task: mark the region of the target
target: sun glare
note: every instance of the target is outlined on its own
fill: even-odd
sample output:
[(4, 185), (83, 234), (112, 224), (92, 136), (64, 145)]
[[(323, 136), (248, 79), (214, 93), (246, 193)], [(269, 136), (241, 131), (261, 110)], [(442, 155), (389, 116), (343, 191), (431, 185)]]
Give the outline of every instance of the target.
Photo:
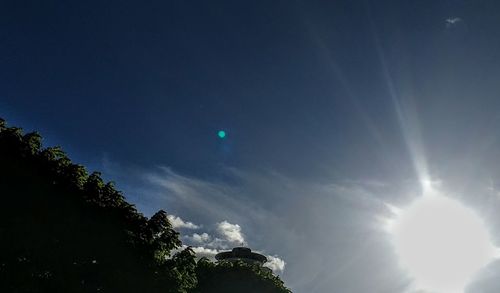
[(480, 218), (470, 209), (458, 202), (442, 195), (434, 195), (430, 196), (422, 196), (405, 209), (389, 207), (394, 214), (394, 218), (390, 220), (388, 228), (401, 266), (406, 270), (413, 279), (417, 289), (440, 293), (462, 293), (467, 284), (479, 270), (494, 258), (497, 250), (491, 243), (488, 232)]

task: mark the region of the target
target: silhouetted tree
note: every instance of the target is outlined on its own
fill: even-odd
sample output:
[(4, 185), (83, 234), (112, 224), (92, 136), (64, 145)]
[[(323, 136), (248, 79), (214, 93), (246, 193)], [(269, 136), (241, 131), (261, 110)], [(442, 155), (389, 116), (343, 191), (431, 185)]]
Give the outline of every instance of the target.
[(73, 163), (59, 147), (42, 148), (41, 137), (37, 132), (24, 134), (20, 128), (10, 127), (0, 117), (0, 292), (121, 292), (163, 292), (288, 292), (279, 278), (241, 264), (214, 264), (204, 259), (196, 262), (194, 252), (189, 248), (182, 250), (178, 232), (173, 229), (164, 211), (159, 211), (148, 219), (138, 212), (133, 205), (127, 203), (122, 194), (114, 188), (113, 183), (105, 183), (98, 172), (88, 174), (84, 167)]
[(264, 293), (290, 293), (291, 291), (285, 287), (282, 281), (268, 270), (263, 269), (257, 266), (246, 264), (242, 262), (230, 262), (214, 263), (205, 258), (203, 258), (198, 261), (196, 269), (196, 274), (198, 281), (198, 285), (190, 292), (197, 293), (230, 293), (234, 292), (245, 293), (251, 293), (255, 292)]
[(0, 120), (0, 292), (185, 292), (196, 284), (194, 253), (189, 249), (180, 252), (169, 259), (171, 251), (182, 246), (177, 233), (171, 226), (164, 211), (160, 211), (148, 220), (126, 201), (121, 193), (115, 189), (112, 183), (104, 183), (97, 171), (88, 175), (84, 167), (73, 163), (59, 147), (42, 149), (41, 136), (37, 133), (23, 134), (20, 128), (7, 127), (4, 120)]

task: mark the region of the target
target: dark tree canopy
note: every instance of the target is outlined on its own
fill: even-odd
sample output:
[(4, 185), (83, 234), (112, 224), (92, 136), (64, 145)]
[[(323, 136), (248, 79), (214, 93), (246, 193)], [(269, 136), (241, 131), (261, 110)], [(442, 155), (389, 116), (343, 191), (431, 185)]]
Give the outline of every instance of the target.
[(192, 290), (193, 293), (231, 293), (235, 292), (244, 293), (251, 293), (255, 292), (264, 293), (290, 293), (291, 291), (284, 287), (283, 282), (269, 271), (263, 270), (258, 267), (245, 264), (241, 262), (225, 262), (216, 264), (211, 262), (204, 258), (198, 261), (196, 269), (196, 273), (198, 281), (197, 287)]
[(181, 244), (178, 233), (172, 227), (164, 211), (160, 211), (148, 219), (138, 212), (111, 183), (105, 183), (98, 172), (88, 174), (84, 167), (73, 163), (59, 147), (42, 149), (41, 136), (37, 133), (24, 134), (20, 128), (7, 127), (4, 120), (0, 119), (0, 292), (231, 292), (290, 292), (276, 276), (242, 264), (216, 264), (203, 260), (196, 262), (194, 252), (189, 248), (179, 251)]

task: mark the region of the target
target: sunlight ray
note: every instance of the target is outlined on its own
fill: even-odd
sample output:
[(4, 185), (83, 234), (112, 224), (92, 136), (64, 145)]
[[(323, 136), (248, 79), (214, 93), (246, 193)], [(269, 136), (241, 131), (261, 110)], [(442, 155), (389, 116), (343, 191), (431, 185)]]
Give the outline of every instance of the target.
[(424, 146), (419, 123), (418, 112), (413, 98), (409, 95), (403, 95), (399, 94), (389, 69), (382, 45), (372, 22), (371, 24), (372, 34), (379, 60), (382, 72), (388, 93), (398, 120), (399, 125), (415, 171), (423, 191), (428, 191), (430, 179), (429, 171), (424, 149)]

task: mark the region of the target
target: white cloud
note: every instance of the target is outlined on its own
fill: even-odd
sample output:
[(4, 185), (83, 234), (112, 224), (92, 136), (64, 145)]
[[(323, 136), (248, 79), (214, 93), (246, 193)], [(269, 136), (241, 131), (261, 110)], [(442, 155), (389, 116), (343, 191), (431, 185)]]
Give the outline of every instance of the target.
[(175, 249), (171, 251), (170, 255), (166, 258), (171, 258), (175, 254), (189, 247), (195, 252), (196, 256), (198, 259), (204, 257), (205, 257), (213, 261), (215, 261), (215, 255), (222, 251), (217, 249), (204, 247), (202, 246), (191, 246), (183, 244), (180, 248)]
[(216, 249), (208, 248), (200, 246), (195, 246), (190, 248), (196, 253), (197, 257), (201, 258), (202, 257), (206, 257), (213, 260), (216, 254), (220, 252), (220, 250)]
[(177, 216), (171, 215), (167, 215), (168, 219), (172, 225), (173, 228), (177, 228), (194, 229), (198, 229), (201, 227), (197, 225), (192, 223), (192, 222), (185, 221), (179, 217)]
[(275, 273), (282, 273), (284, 270), (286, 263), (284, 260), (277, 256), (268, 255), (266, 256), (268, 260), (264, 265), (264, 266), (269, 268)]
[[(198, 246), (202, 246), (208, 249), (227, 250), (231, 249), (236, 246), (247, 245), (243, 235), (241, 226), (237, 224), (233, 224), (225, 220), (215, 224), (215, 231), (209, 229), (208, 232), (198, 233), (194, 233), (190, 235), (185, 235), (182, 237), (185, 244), (196, 247)], [(208, 234), (212, 231), (215, 235)]]
[(241, 229), (240, 225), (236, 224), (232, 224), (227, 221), (224, 221), (217, 223), (217, 231), (229, 242), (231, 242), (237, 244), (243, 245), (246, 243), (243, 235)]
[(247, 244), (243, 235), (241, 226), (237, 224), (233, 224), (225, 220), (224, 221), (216, 223), (215, 227), (214, 236), (206, 232), (200, 233), (195, 233), (188, 235), (183, 236), (183, 239), (186, 245), (196, 246), (203, 245), (204, 247), (223, 250), (227, 250), (232, 248), (236, 246), (246, 245)]
[(212, 238), (209, 234), (204, 232), (204, 233), (199, 234), (197, 233), (192, 234), (192, 236), (187, 236), (183, 237), (186, 238), (189, 242), (189, 240), (196, 243), (203, 243), (210, 242)]

